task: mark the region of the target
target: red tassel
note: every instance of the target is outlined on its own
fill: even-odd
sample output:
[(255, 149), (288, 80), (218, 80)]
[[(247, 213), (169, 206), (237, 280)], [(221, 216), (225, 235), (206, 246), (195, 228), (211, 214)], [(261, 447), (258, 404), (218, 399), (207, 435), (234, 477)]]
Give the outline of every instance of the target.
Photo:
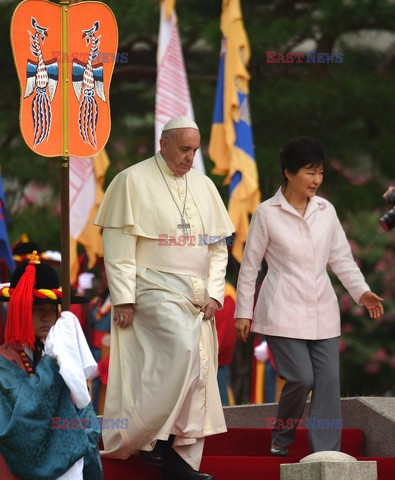
[(29, 346), (33, 350), (34, 348), (35, 336), (32, 311), (33, 307), (33, 288), (35, 284), (36, 269), (34, 263), (29, 263), (14, 290), (10, 298), (5, 331), (5, 342), (12, 345), (19, 343)]

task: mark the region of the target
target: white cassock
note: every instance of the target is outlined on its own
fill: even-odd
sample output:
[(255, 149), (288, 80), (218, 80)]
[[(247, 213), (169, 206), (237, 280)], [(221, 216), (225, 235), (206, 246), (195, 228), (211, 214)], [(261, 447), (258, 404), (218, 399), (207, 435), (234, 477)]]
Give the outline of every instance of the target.
[[(157, 155), (129, 168), (117, 175), (108, 188), (94, 223), (104, 228), (103, 237), (105, 263), (113, 305), (135, 303), (132, 327), (124, 329), (112, 322), (109, 375), (103, 419), (103, 457), (126, 458), (139, 450), (151, 450), (158, 439), (167, 440), (170, 434), (175, 435), (173, 447), (193, 468), (199, 469), (205, 436), (227, 431), (216, 378), (218, 346), (215, 319), (204, 321), (201, 310), (212, 297), (222, 305), (227, 261), (227, 250), (225, 238), (233, 233), (234, 228), (217, 190), (209, 178), (192, 169), (186, 176), (177, 177), (170, 171), (161, 155)], [(188, 239), (183, 238), (180, 212), (184, 212), (184, 220), (188, 225)], [(125, 428), (104, 428), (117, 423)]]

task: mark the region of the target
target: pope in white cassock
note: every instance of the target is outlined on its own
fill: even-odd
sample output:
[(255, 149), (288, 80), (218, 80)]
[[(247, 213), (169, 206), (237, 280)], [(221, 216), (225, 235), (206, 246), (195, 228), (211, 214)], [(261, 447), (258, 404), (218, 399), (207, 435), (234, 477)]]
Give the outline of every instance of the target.
[(200, 134), (196, 123), (185, 117), (175, 117), (164, 126), (160, 143), (160, 153), (119, 173), (108, 187), (95, 221), (96, 225), (103, 227), (104, 260), (113, 304), (109, 375), (103, 419), (124, 419), (118, 424), (128, 428), (103, 429), (104, 457), (125, 458), (136, 452), (149, 463), (163, 467), (163, 479), (214, 479), (211, 475), (198, 472), (206, 436), (224, 432), (226, 428), (216, 379), (218, 347), (214, 316), (223, 303), (227, 253), (226, 238), (233, 233), (234, 228), (217, 190), (210, 179), (190, 167), (200, 143)]

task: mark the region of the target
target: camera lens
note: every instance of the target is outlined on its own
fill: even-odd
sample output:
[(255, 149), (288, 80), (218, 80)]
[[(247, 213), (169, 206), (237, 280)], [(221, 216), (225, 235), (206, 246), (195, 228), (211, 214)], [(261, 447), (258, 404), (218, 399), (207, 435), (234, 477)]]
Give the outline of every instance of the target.
[(387, 232), (391, 230), (395, 225), (395, 207), (388, 212), (380, 218), (379, 222), (381, 225)]

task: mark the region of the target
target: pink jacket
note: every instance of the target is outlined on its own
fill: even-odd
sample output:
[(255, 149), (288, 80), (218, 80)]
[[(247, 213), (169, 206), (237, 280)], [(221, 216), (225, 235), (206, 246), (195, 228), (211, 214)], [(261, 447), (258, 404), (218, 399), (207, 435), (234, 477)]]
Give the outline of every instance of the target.
[[(370, 289), (353, 258), (350, 247), (333, 205), (323, 198), (316, 196), (310, 199), (304, 218), (289, 204), (283, 195), (280, 188), (272, 198), (259, 205), (252, 218), (238, 280), (235, 318), (253, 318), (252, 331), (264, 334), (284, 337), (316, 340), (336, 337), (340, 335), (340, 315), (338, 302), (327, 272), (328, 263), (357, 304), (362, 294)], [(255, 308), (253, 307), (256, 277), (264, 256), (268, 265), (268, 271), (260, 290)]]

